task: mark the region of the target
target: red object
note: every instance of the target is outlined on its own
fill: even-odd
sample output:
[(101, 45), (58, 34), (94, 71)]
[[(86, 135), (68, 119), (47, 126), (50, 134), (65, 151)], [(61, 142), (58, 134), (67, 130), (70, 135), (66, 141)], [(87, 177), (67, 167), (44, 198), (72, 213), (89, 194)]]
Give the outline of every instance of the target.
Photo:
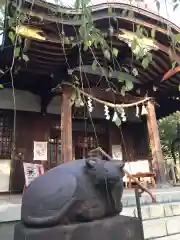
[(39, 176), (43, 174), (41, 170), (41, 167), (38, 166), (38, 172)]
[(163, 77), (162, 82), (169, 79), (171, 77), (177, 73), (180, 72), (180, 66), (177, 67), (173, 69), (170, 69), (169, 71), (165, 73)]

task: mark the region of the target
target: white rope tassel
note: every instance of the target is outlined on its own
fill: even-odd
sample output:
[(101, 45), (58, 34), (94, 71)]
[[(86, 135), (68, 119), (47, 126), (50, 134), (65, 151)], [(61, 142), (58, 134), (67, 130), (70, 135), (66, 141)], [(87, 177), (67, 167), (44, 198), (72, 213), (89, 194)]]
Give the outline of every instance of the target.
[(123, 108), (122, 110), (121, 117), (123, 122), (126, 122), (127, 118), (125, 114), (125, 112)]
[(110, 119), (109, 110), (108, 106), (106, 105), (104, 105), (104, 113), (106, 117), (107, 121), (108, 120)]
[(92, 100), (89, 96), (88, 98), (87, 104), (88, 106), (88, 111), (91, 112), (93, 111)]
[(142, 108), (141, 115), (147, 115), (148, 113), (146, 108), (145, 105), (142, 105)]
[(113, 118), (112, 121), (115, 122), (117, 121), (118, 117), (117, 112), (114, 112)]
[(136, 105), (136, 117), (139, 117), (139, 111), (140, 113), (139, 107), (140, 106)]

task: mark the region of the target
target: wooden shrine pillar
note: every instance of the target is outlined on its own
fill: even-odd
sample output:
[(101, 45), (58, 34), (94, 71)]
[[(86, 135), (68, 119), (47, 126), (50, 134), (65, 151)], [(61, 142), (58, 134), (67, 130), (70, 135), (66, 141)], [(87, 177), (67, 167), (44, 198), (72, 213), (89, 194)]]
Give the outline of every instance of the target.
[(71, 161), (73, 159), (72, 154), (72, 115), (71, 100), (72, 88), (68, 86), (64, 86), (63, 89), (61, 97), (61, 158), (63, 162)]
[(158, 126), (156, 116), (154, 104), (152, 101), (149, 101), (147, 105), (147, 109), (148, 113), (147, 118), (147, 124), (149, 137), (151, 148), (153, 160), (153, 167), (156, 173), (157, 179), (157, 183), (163, 184), (161, 183), (166, 183), (165, 166), (163, 157), (162, 150), (160, 142), (160, 138)]

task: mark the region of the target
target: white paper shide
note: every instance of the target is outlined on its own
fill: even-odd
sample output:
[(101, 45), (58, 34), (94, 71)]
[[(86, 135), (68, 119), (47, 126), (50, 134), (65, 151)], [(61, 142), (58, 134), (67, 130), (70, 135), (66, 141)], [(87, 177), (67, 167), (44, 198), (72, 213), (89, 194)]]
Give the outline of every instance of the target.
[(47, 142), (44, 142), (34, 141), (34, 160), (45, 161), (47, 161)]

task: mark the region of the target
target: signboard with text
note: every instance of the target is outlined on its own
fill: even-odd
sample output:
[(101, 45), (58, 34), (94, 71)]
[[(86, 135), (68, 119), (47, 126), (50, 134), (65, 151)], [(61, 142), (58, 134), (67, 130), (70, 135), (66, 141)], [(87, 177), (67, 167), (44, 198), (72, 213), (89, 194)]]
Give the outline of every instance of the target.
[(25, 178), (25, 183), (26, 187), (36, 178), (43, 174), (44, 174), (44, 169), (43, 165), (39, 164), (27, 163), (23, 163)]

